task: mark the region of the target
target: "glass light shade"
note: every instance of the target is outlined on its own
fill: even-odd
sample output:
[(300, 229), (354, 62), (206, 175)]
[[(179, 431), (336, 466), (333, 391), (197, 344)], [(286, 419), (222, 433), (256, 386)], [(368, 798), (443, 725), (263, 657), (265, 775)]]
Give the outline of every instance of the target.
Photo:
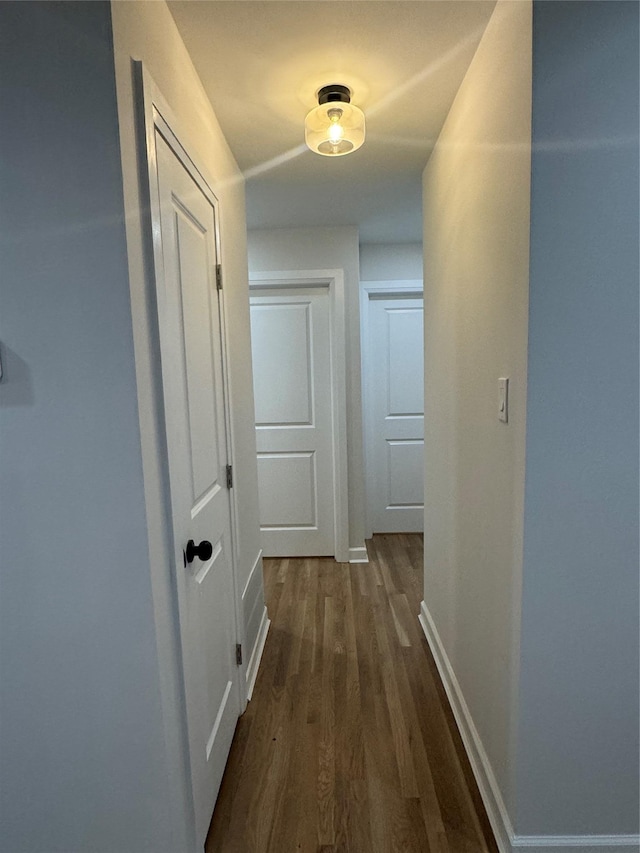
[(356, 150), (363, 144), (365, 137), (365, 118), (363, 112), (357, 107), (352, 104), (339, 101), (332, 101), (320, 105), (308, 113), (305, 120), (305, 140), (307, 145), (312, 151), (325, 156), (340, 156)]

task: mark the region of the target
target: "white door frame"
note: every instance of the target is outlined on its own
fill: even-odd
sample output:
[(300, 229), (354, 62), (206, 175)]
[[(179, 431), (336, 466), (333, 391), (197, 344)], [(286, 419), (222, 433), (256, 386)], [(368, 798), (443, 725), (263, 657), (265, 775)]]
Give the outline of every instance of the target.
[(250, 291), (256, 294), (267, 290), (288, 288), (295, 289), (328, 287), (329, 297), (330, 346), (331, 373), (333, 475), (334, 491), (334, 526), (335, 558), (337, 562), (349, 562), (348, 523), (347, 436), (346, 399), (346, 351), (344, 273), (342, 269), (249, 272)]
[(403, 299), (423, 296), (423, 280), (376, 281), (360, 282), (361, 298), (361, 362), (364, 440), (365, 494), (365, 539), (369, 539), (373, 536), (370, 508), (374, 486), (373, 477), (374, 429), (369, 415), (373, 399), (373, 376), (369, 365), (371, 361), (371, 348), (374, 342), (370, 338), (369, 308), (371, 299)]
[[(194, 148), (157, 86), (141, 62), (134, 60), (132, 64), (135, 96), (135, 118), (138, 129), (139, 172), (142, 184), (142, 197), (149, 205), (149, 212), (142, 211), (147, 271), (147, 309), (154, 350), (159, 353), (159, 322), (156, 306), (156, 283), (164, 280), (160, 226), (160, 206), (157, 191), (157, 165), (155, 149), (155, 133), (157, 129), (214, 207), (216, 227), (216, 254), (221, 259), (219, 228), (219, 201), (211, 188), (214, 184), (206, 168), (193, 153)], [(171, 801), (176, 820), (182, 823), (190, 846), (195, 849), (193, 806), (187, 737), (186, 705), (175, 574), (170, 579), (170, 591), (168, 595), (164, 580), (152, 574), (151, 583), (158, 645), (160, 676), (160, 694), (169, 761), (185, 761), (185, 773), (179, 772), (175, 766), (170, 776)], [(232, 544), (230, 556), (233, 584), (236, 642), (245, 646), (241, 591), (238, 587), (238, 495), (233, 488), (230, 495), (231, 535)], [(220, 301), (223, 388), (229, 461), (235, 468), (236, 458), (231, 413), (231, 384), (228, 370), (227, 309), (222, 291)], [(176, 555), (183, 545), (174, 541), (168, 466), (165, 458), (162, 463), (165, 515), (168, 521), (165, 547), (169, 554), (169, 564), (175, 567)], [(242, 713), (247, 703), (246, 660), (238, 669), (237, 690), (239, 707)], [(158, 363), (154, 377), (160, 401), (163, 397), (161, 371)], [(162, 429), (166, 429), (164, 409), (156, 413)], [(185, 826), (185, 808), (192, 815)]]

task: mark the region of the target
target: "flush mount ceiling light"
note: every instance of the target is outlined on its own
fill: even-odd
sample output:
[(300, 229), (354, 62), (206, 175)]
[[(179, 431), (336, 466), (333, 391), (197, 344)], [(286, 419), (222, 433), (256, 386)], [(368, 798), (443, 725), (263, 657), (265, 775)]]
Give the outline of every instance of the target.
[(363, 112), (357, 107), (350, 103), (351, 93), (348, 87), (338, 84), (323, 86), (317, 93), (319, 106), (308, 112), (305, 121), (305, 140), (308, 147), (316, 153), (326, 156), (341, 156), (355, 151), (363, 144), (365, 136), (365, 118)]

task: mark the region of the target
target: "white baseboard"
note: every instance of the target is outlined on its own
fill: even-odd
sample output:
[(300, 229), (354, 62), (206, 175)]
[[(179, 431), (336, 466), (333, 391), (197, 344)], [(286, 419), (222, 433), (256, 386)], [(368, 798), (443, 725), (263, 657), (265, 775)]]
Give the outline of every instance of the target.
[(485, 807), (500, 853), (512, 853), (511, 840), (513, 833), (508, 815), (495, 777), (456, 677), (427, 606), (423, 600), (419, 618), (440, 675)]
[(255, 560), (246, 582), (242, 594), (242, 599), (244, 600), (247, 594), (247, 593), (253, 582), (256, 571), (262, 568), (262, 563), (263, 551), (264, 550), (260, 549)]
[(365, 545), (358, 547), (349, 547), (349, 563), (368, 563), (369, 561), (367, 550)]
[(270, 624), (266, 607), (265, 605), (263, 612), (260, 625), (246, 670), (247, 701), (250, 701), (253, 691)]
[(515, 835), (500, 791), (487, 756), (456, 677), (428, 608), (423, 600), (419, 619), (441, 678), (481, 795), (500, 853), (517, 853), (522, 850), (528, 853), (567, 853), (572, 849), (578, 853), (619, 853), (622, 847), (630, 853), (640, 853), (640, 836), (634, 835), (594, 836), (523, 836)]
[(521, 836), (515, 835), (512, 840), (512, 852), (524, 851), (528, 853), (567, 853), (572, 850), (582, 853), (618, 853), (623, 848), (630, 853), (638, 853), (640, 849), (640, 835), (588, 836)]

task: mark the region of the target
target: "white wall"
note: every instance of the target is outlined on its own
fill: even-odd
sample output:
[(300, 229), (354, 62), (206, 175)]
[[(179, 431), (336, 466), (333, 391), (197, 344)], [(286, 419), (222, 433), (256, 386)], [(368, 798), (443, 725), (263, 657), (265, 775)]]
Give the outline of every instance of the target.
[(423, 276), (423, 252), (421, 243), (398, 244), (394, 243), (374, 244), (366, 244), (360, 243), (360, 281), (369, 281), (421, 280)]
[(364, 478), (360, 349), (359, 276), (358, 232), (356, 227), (326, 227), (306, 229), (279, 229), (251, 231), (248, 236), (250, 272), (343, 268), (345, 279), (345, 307), (347, 336), (346, 347), (347, 369), (347, 431), (349, 514), (349, 544), (351, 548), (364, 548)]
[(525, 834), (580, 835), (638, 833), (639, 789), (638, 733), (639, 669), (638, 554), (638, 188), (638, 3), (556, 2), (534, 4), (533, 72), (534, 76), (527, 454), (520, 720), (518, 743), (518, 832)]
[[(500, 0), (424, 174), (426, 362), (427, 499), (425, 543), (425, 624), (448, 683), (503, 850), (638, 850), (638, 703), (639, 699), (638, 520), (638, 7), (636, 3), (562, 2), (535, 3), (532, 28), (530, 4)], [(496, 378), (511, 376), (509, 425), (496, 421)], [(532, 109), (532, 149), (528, 133)]]
[[(531, 84), (531, 3), (501, 1), (497, 6), (455, 100), (424, 173), (425, 317), (425, 473), (425, 604), (456, 677), (510, 815), (514, 805), (513, 767), (518, 667), (519, 607), (522, 559), (528, 281)], [(498, 377), (510, 377), (509, 424), (498, 420)]]
[[(254, 646), (264, 605), (260, 556), (252, 376), (251, 367), (244, 191), (244, 183), (170, 13), (164, 2), (130, 2), (112, 3), (115, 62), (125, 203), (127, 214), (127, 242), (133, 316), (146, 501), (162, 671), (164, 676), (166, 734), (171, 763), (175, 804), (184, 789), (184, 744), (176, 738), (180, 688), (177, 652), (171, 641), (173, 620), (170, 554), (165, 545), (169, 534), (165, 524), (163, 448), (160, 387), (153, 298), (145, 269), (145, 245), (135, 132), (135, 118), (131, 61), (140, 59), (170, 107), (177, 134), (201, 164), (219, 201), (221, 244), (231, 397), (234, 479), (233, 497), (237, 504), (238, 530), (237, 555), (238, 585), (243, 597), (245, 662)], [(184, 810), (181, 804), (176, 811), (176, 822)]]
[(0, 664), (0, 798), (0, 850), (10, 853), (142, 853), (177, 853), (172, 833), (145, 518), (145, 499), (140, 447), (109, 5), (105, 3), (7, 3), (0, 3), (0, 96), (2, 291), (0, 338), (5, 377), (0, 385)]

